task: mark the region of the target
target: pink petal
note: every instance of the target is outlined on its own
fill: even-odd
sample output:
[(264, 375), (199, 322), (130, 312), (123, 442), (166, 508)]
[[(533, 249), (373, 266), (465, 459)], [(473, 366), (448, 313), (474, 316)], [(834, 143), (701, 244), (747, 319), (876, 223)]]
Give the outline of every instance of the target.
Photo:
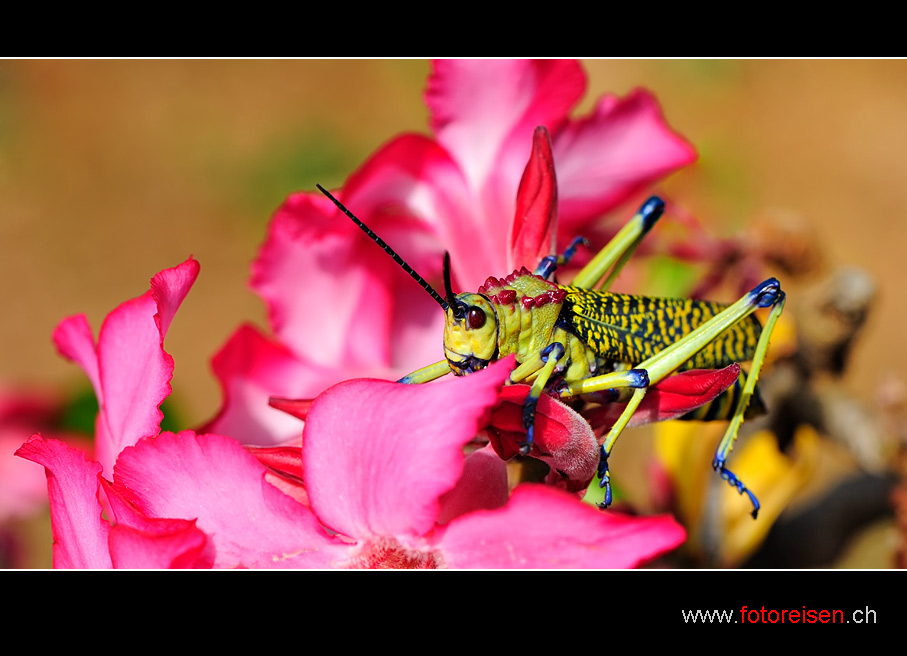
[(478, 510), (503, 507), (507, 502), (509, 494), (506, 465), (491, 448), (487, 446), (469, 454), (465, 457), (462, 475), (454, 488), (442, 495), (439, 500), (440, 508), (437, 524), (444, 524), (456, 517)]
[(216, 553), (215, 567), (244, 567), (255, 568), (278, 567), (326, 567), (344, 558), (347, 546), (326, 535), (309, 509), (301, 505), (265, 481), (265, 468), (233, 439), (212, 434), (196, 435), (189, 430), (178, 434), (164, 433), (153, 440), (144, 440), (121, 453), (115, 468), (114, 490), (148, 517), (196, 520), (198, 528), (209, 536)]
[(405, 537), (422, 535), (434, 525), (439, 513), (438, 497), (452, 488), (461, 475), (463, 466), (463, 448), (486, 422), (499, 390), (514, 364), (511, 356), (483, 371), (463, 378), (451, 378), (424, 385), (405, 385), (374, 380), (351, 380), (333, 387), (317, 398), (307, 418), (303, 446), (304, 477), (311, 504), (325, 525), (350, 537), (392, 536)]
[(621, 568), (636, 567), (655, 557), (680, 545), (685, 539), (685, 530), (669, 515), (645, 518), (636, 518), (603, 511), (579, 501), (572, 495), (543, 485), (523, 485), (516, 488), (507, 506), (503, 509), (477, 512), (453, 520), (439, 536), (438, 545), (448, 566), (458, 568)]
[(477, 60), (443, 60), (434, 62), (426, 97), (437, 137), (463, 172), (468, 189), (469, 214), (462, 217), (454, 227), (456, 238), (449, 239), (452, 261), (463, 289), (475, 290), (488, 275), (503, 275), (509, 271), (508, 254), (517, 188), (530, 153), (533, 131), (542, 124), (554, 133), (566, 119), (567, 113), (584, 92), (586, 81), (582, 68), (575, 61)]
[[(414, 280), (407, 280), (402, 287), (394, 288), (394, 310), (389, 337), (391, 358), (391, 368), (385, 371), (357, 372), (348, 372), (347, 378), (352, 375), (360, 377), (378, 377), (396, 380), (411, 372), (444, 358), (442, 340), (444, 325), (444, 313), (432, 298)], [(358, 319), (367, 326), (371, 321), (366, 310)], [(443, 289), (443, 285), (439, 282), (435, 289)], [(443, 257), (439, 257), (439, 262), (443, 262)]]
[[(572, 481), (588, 482), (594, 475), (598, 461), (599, 445), (595, 435), (586, 419), (571, 408), (544, 394), (538, 402), (534, 427), (534, 445), (531, 455), (548, 463), (554, 471), (559, 472)], [(520, 444), (527, 438), (522, 418), (522, 404), (530, 389), (528, 385), (511, 385), (502, 390), (499, 403), (493, 411), (489, 428), (491, 444), (502, 459), (508, 460), (519, 453)]]
[[(444, 319), (435, 302), (321, 193), (302, 193), (291, 196), (272, 218), (267, 240), (253, 266), (252, 286), (266, 302), (276, 335), (298, 356), (324, 366), (342, 366), (351, 369), (403, 368), (397, 377), (425, 364), (423, 353), (437, 353), (437, 341), (430, 342), (423, 334), (426, 324), (439, 327)], [(455, 205), (463, 200), (463, 178), (442, 149), (424, 137), (405, 135), (384, 146), (350, 178), (342, 193), (335, 195), (426, 279), (439, 275), (446, 235), (436, 236), (437, 224), (447, 225), (441, 218), (463, 214)]]
[(106, 480), (101, 480), (107, 499), (107, 511), (114, 522), (109, 539), (111, 557), (115, 568), (176, 569), (212, 567), (215, 557), (213, 545), (202, 531), (197, 528), (195, 520), (156, 518), (148, 517), (129, 502)]
[(544, 127), (537, 127), (533, 137), (533, 150), (521, 180), (517, 195), (517, 206), (511, 236), (510, 260), (507, 267), (515, 269), (523, 266), (532, 269), (545, 257), (554, 254), (557, 225), (557, 185), (551, 149), (550, 135)]
[(310, 507), (310, 502), (308, 498), (308, 494), (301, 480), (296, 480), (281, 474), (275, 473), (273, 470), (267, 469), (264, 480), (303, 506)]
[(176, 312), (197, 278), (200, 268), (199, 263), (191, 257), (187, 261), (176, 267), (162, 271), (151, 279), (151, 293), (158, 311), (155, 316), (155, 320), (162, 339), (166, 336)]
[(170, 383), (173, 367), (172, 359), (161, 347), (161, 336), (154, 319), (157, 308), (151, 295), (149, 291), (142, 296), (123, 303), (108, 315), (101, 327), (98, 342), (98, 358), (102, 395), (99, 399), (100, 408), (96, 426), (96, 456), (108, 476), (119, 452), (143, 437), (158, 434), (163, 416), (158, 407), (171, 392)]
[(107, 481), (103, 481), (111, 512), (115, 517), (115, 523), (110, 532), (109, 543), (113, 566), (118, 569), (168, 569), (211, 568), (214, 560), (214, 550), (206, 535), (196, 527), (196, 522), (178, 519), (148, 518), (125, 501)]
[[(630, 427), (677, 418), (713, 400), (730, 387), (739, 378), (740, 366), (735, 363), (723, 369), (717, 370), (691, 370), (672, 375), (650, 388), (628, 424)], [(624, 408), (624, 404), (611, 404), (583, 411), (583, 415), (598, 432), (609, 430)]]
[(431, 112), (431, 126), (439, 141), (453, 157), (464, 172), (471, 188), (484, 191), (490, 178), (494, 177), (502, 164), (511, 169), (504, 177), (512, 194), (530, 152), (530, 136), (538, 125), (543, 125), (553, 132), (557, 130), (584, 92), (586, 84), (585, 73), (576, 61), (538, 60), (440, 60), (434, 62), (426, 93), (426, 102)]
[(113, 566), (118, 569), (173, 569), (206, 568), (211, 566), (200, 555), (206, 543), (206, 536), (195, 527), (195, 523), (182, 520), (158, 520), (154, 531), (144, 531), (123, 525), (113, 526), (110, 536), (110, 547)]
[[(440, 145), (420, 135), (402, 135), (385, 145), (349, 178), (343, 188), (342, 201), (424, 278), (440, 289), (441, 268), (444, 252), (449, 250), (454, 271), (469, 272), (476, 269), (487, 272), (489, 262), (504, 261), (502, 256), (496, 259), (498, 250), (503, 253), (503, 244), (486, 244), (475, 239), (475, 232), (484, 230), (483, 216), (477, 213), (475, 199), (456, 163)], [(383, 281), (391, 288), (394, 310), (391, 315), (391, 363), (409, 372), (424, 365), (438, 354), (437, 333), (430, 327), (443, 325), (443, 318), (433, 300), (401, 271), (395, 268)], [(378, 247), (370, 243), (372, 253)]]
[[(456, 162), (438, 143), (415, 135), (403, 135), (384, 146), (348, 179), (343, 192), (343, 201), (371, 227), (421, 275), (439, 288), (443, 253), (448, 250), (451, 257), (455, 289), (475, 289), (487, 276), (474, 273), (499, 270), (506, 265), (506, 243), (492, 238), (477, 240), (474, 235), (488, 233), (488, 221)], [(390, 278), (396, 296), (393, 332), (395, 345), (404, 344), (405, 353), (395, 348), (393, 360), (411, 371), (425, 364), (429, 357), (433, 357), (438, 343), (427, 336), (425, 315), (431, 317), (432, 326), (442, 324), (435, 307), (428, 305), (430, 296), (398, 274)], [(512, 219), (512, 215), (501, 217), (501, 229), (505, 229)], [(419, 355), (413, 359), (414, 345)], [(515, 188), (510, 190), (511, 204)], [(399, 295), (408, 292), (407, 298)]]
[(621, 100), (612, 95), (602, 97), (591, 116), (570, 123), (554, 136), (554, 158), (557, 164), (560, 203), (559, 212), (561, 235), (568, 239), (582, 233), (584, 224), (605, 212), (658, 179), (694, 161), (697, 156), (694, 148), (668, 126), (654, 97), (646, 91), (637, 90)]
[[(292, 196), (277, 210), (269, 226), (267, 239), (253, 265), (252, 286), (268, 305), (269, 317), (275, 332), (294, 353), (322, 366), (331, 366), (344, 362), (354, 366), (386, 366), (389, 362), (387, 333), (390, 313), (389, 292), (381, 280), (381, 274), (387, 275), (393, 262), (374, 245), (366, 244), (356, 238), (357, 228), (346, 219), (342, 219), (328, 199), (320, 195), (299, 193)], [(368, 322), (361, 321), (363, 307), (369, 307), (372, 331), (366, 331)]]
[(219, 414), (201, 430), (231, 436), (244, 444), (275, 445), (300, 436), (303, 423), (298, 419), (269, 405), (269, 399), (273, 396), (296, 398), (313, 396), (328, 386), (344, 378), (344, 371), (325, 368), (302, 361), (281, 344), (268, 340), (252, 326), (244, 325), (235, 332), (212, 360), (212, 367), (221, 387), (223, 400)]
[(118, 452), (145, 436), (158, 434), (162, 415), (158, 407), (170, 393), (173, 361), (163, 348), (163, 341), (173, 316), (198, 275), (199, 263), (191, 258), (179, 266), (159, 272), (151, 281), (151, 291), (120, 305), (107, 316), (101, 328), (96, 350), (93, 346), (89, 325), (83, 316), (71, 317), (61, 322), (54, 334), (54, 340), (62, 354), (78, 363), (92, 382), (100, 405), (96, 438), (96, 456), (106, 472), (110, 471)]
[[(416, 268), (432, 273), (441, 270), (435, 256), (443, 253), (445, 246), (442, 232), (447, 228), (446, 219), (471, 210), (465, 203), (468, 192), (462, 173), (450, 156), (438, 143), (422, 135), (404, 134), (386, 143), (349, 177), (343, 188), (342, 200), (349, 209), (372, 228), (381, 230), (381, 236), (396, 249), (407, 250), (405, 259)], [(385, 232), (394, 239), (385, 239)]]
[(103, 396), (98, 369), (97, 353), (91, 328), (84, 314), (72, 316), (61, 321), (53, 332), (53, 341), (62, 356), (76, 363), (82, 368), (92, 385), (99, 403), (103, 401)]
[(87, 460), (84, 453), (56, 440), (47, 440), (36, 434), (16, 451), (16, 455), (45, 467), (50, 504), (54, 546), (54, 568), (110, 568), (112, 564), (108, 548), (108, 537), (111, 527), (102, 517), (102, 509), (98, 496), (101, 467), (98, 463)]

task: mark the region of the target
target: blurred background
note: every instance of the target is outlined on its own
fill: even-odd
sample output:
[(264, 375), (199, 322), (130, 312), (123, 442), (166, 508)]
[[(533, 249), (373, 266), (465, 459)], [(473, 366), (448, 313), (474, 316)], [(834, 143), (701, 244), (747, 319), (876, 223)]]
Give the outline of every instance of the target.
[[(423, 60), (159, 61), (0, 60), (0, 320), (0, 382), (6, 386), (60, 389), (73, 396), (89, 389), (82, 372), (56, 354), (50, 335), (63, 316), (85, 312), (96, 333), (104, 316), (119, 303), (146, 291), (151, 276), (194, 255), (202, 271), (168, 334), (166, 348), (177, 363), (172, 385), (181, 426), (196, 426), (219, 409), (219, 391), (209, 365), (211, 356), (242, 321), (267, 326), (263, 304), (248, 288), (249, 266), (263, 240), (270, 213), (293, 191), (337, 186), (384, 142), (402, 131), (428, 132), (423, 93), (430, 65)], [(856, 336), (836, 390), (880, 422), (897, 419), (907, 370), (907, 350), (902, 341), (905, 310), (900, 267), (905, 257), (907, 190), (907, 61), (769, 60), (596, 60), (585, 62), (590, 82), (580, 113), (604, 93), (624, 94), (641, 85), (657, 94), (669, 124), (699, 150), (700, 160), (659, 187), (717, 237), (739, 237), (761, 219), (794, 221), (796, 237), (781, 237), (779, 249), (798, 239), (821, 254), (830, 269), (848, 265), (867, 273), (875, 291), (866, 297), (866, 324)], [(880, 550), (859, 560), (845, 560), (851, 541), (827, 564), (862, 567), (893, 567), (899, 538), (890, 515), (868, 541)], [(812, 566), (776, 561), (769, 566)], [(844, 480), (836, 468), (829, 477)]]

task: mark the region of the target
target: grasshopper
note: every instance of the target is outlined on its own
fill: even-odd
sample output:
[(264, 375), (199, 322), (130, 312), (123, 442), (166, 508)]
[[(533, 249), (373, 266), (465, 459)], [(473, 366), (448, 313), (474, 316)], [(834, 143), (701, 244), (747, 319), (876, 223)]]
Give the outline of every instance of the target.
[[(527, 383), (532, 386), (523, 404), (523, 424), (527, 434), (519, 449), (526, 456), (532, 449), (536, 406), (542, 393), (561, 399), (604, 395), (608, 400), (626, 400), (626, 406), (601, 444), (596, 479), (605, 492), (602, 508), (609, 506), (612, 500), (608, 459), (617, 440), (651, 386), (680, 370), (722, 368), (736, 362), (753, 361), (749, 372), (712, 404), (722, 403), (723, 412), (699, 408), (689, 418), (731, 420), (716, 451), (712, 468), (741, 494), (746, 493), (753, 504), (752, 517), (756, 519), (760, 506), (756, 497), (725, 464), (750, 405), (768, 347), (769, 338), (786, 302), (778, 280), (770, 277), (733, 304), (613, 293), (606, 290), (664, 211), (664, 201), (653, 195), (615, 236), (566, 286), (551, 280), (553, 273), (573, 256), (582, 239), (576, 239), (561, 256), (545, 256), (532, 273), (524, 267), (503, 278), (489, 277), (476, 293), (453, 293), (451, 285), (449, 254), (445, 254), (443, 297), (390, 247), (322, 186), (316, 187), (400, 265), (445, 311), (444, 359), (401, 378), (400, 383), (425, 383), (451, 373), (460, 377), (481, 370), (497, 359), (514, 353), (517, 365), (510, 375), (509, 383)], [(759, 308), (772, 308), (764, 328), (753, 314)], [(733, 391), (735, 403), (726, 401)]]

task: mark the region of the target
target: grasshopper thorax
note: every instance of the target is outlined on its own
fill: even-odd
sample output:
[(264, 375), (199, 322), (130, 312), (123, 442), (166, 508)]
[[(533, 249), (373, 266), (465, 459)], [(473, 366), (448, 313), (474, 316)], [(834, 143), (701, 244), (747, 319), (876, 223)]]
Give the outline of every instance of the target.
[(498, 321), (493, 303), (486, 297), (480, 294), (462, 293), (455, 296), (446, 309), (446, 317), (444, 333), (444, 342), (445, 356), (453, 373), (458, 376), (469, 374), (484, 368), (497, 357)]

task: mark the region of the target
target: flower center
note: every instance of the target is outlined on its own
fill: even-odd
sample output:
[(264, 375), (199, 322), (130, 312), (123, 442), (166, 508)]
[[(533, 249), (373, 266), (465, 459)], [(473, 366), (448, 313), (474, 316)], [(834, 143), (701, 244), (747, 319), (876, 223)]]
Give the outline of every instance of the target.
[(363, 544), (360, 551), (353, 557), (348, 565), (349, 569), (436, 569), (445, 567), (440, 555), (433, 551), (423, 551), (411, 549), (403, 546), (395, 538), (376, 538)]

